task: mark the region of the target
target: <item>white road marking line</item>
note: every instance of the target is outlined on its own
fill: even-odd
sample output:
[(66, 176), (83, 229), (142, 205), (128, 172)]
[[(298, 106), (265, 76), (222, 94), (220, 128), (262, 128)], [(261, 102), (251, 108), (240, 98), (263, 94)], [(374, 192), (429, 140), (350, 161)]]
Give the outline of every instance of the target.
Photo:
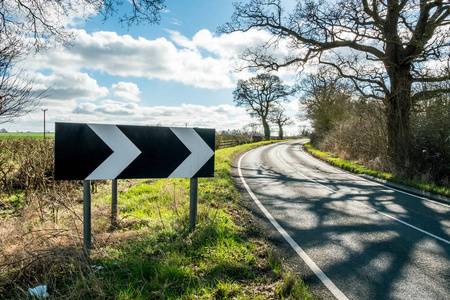
[(296, 252), (300, 257), (331, 292), (338, 300), (349, 300), (335, 285), (323, 272), (314, 262), (303, 250), (291, 237), (274, 218), (267, 210), (253, 193), (243, 177), (241, 169), (241, 160), (250, 152), (248, 152), (241, 156), (238, 162), (238, 172), (241, 180), (248, 193), (264, 214), (266, 217)]
[(316, 158), (312, 157), (301, 148), (300, 147), (300, 151), (305, 154), (306, 157), (310, 160), (321, 164), (328, 167), (332, 168), (338, 172), (342, 174), (345, 174), (350, 176), (356, 179), (369, 182), (385, 188), (417, 198), (423, 200), (442, 206), (449, 207), (450, 209), (450, 205), (420, 196), (397, 189), (375, 181), (369, 180), (365, 178), (355, 175), (349, 172), (345, 172), (336, 167), (332, 165), (330, 165)]
[[(377, 210), (363, 203), (357, 201), (353, 201), (368, 208), (395, 221), (414, 229), (427, 235), (441, 241), (445, 243), (450, 244), (450, 241), (435, 235), (429, 232), (419, 228), (413, 225), (401, 220), (390, 215)], [(303, 174), (302, 174), (295, 169), (280, 157), (280, 149), (277, 149), (277, 155), (280, 160), (288, 167), (304, 177), (307, 178), (317, 184), (328, 189), (329, 190), (337, 194), (339, 194), (345, 196), (345, 194), (341, 192), (337, 191), (334, 190), (323, 185)], [(346, 173), (342, 172), (344, 173), (342, 174), (348, 174)]]
[(379, 211), (363, 203), (357, 202), (355, 202), (366, 207), (374, 211), (387, 217), (400, 223), (416, 230), (430, 236), (447, 244), (450, 244), (450, 241), (435, 235), (406, 222), (396, 218), (390, 215)]

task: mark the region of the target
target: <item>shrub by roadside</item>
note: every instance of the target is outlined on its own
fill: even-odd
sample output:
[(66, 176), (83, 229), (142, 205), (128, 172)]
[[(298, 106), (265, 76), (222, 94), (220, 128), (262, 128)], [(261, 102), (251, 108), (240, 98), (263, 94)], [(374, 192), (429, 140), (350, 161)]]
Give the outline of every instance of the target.
[(319, 150), (315, 148), (308, 142), (305, 146), (306, 151), (312, 155), (331, 164), (341, 168), (348, 171), (359, 174), (363, 174), (375, 177), (381, 179), (404, 185), (428, 192), (440, 195), (447, 197), (450, 197), (450, 188), (440, 187), (434, 184), (425, 183), (417, 181), (403, 179), (388, 173), (369, 169), (361, 165), (351, 161), (341, 159), (335, 156), (329, 152), (324, 152)]

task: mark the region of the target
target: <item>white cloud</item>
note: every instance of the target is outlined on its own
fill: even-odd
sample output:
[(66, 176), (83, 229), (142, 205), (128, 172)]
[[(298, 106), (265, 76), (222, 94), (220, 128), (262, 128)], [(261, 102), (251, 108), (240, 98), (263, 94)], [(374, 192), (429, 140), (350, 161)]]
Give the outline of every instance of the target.
[(89, 122), (120, 124), (151, 125), (176, 126), (183, 126), (187, 123), (189, 127), (199, 127), (216, 128), (220, 130), (227, 129), (240, 129), (244, 126), (253, 121), (244, 109), (229, 105), (207, 106), (188, 104), (183, 104), (180, 106), (158, 106), (150, 107), (140, 106), (135, 103), (127, 103), (109, 100), (104, 100), (98, 105), (88, 102), (79, 104), (74, 108), (73, 113), (77, 114), (79, 119), (84, 119)]
[[(104, 100), (97, 104), (93, 102), (87, 102), (77, 103), (73, 100), (64, 101), (50, 100), (45, 100), (41, 102), (40, 108), (49, 108), (46, 114), (47, 130), (54, 131), (54, 122), (63, 122), (136, 125), (154, 125), (184, 127), (187, 123), (187, 127), (214, 128), (219, 132), (223, 130), (243, 129), (247, 125), (259, 121), (251, 118), (245, 109), (231, 105), (225, 105), (208, 106), (189, 104), (183, 104), (179, 106), (156, 106), (150, 107), (141, 105), (137, 103), (124, 102), (109, 100)], [(16, 123), (4, 124), (0, 127), (12, 132), (17, 130), (24, 131), (42, 131), (43, 112), (39, 109), (16, 120)], [(286, 114), (292, 117), (297, 124), (285, 127), (285, 133), (292, 135), (298, 134), (300, 126), (310, 126), (308, 121), (299, 122), (295, 117), (297, 110), (296, 100), (285, 104)], [(276, 125), (272, 125), (272, 135), (276, 136), (278, 130)]]
[[(245, 71), (241, 74), (235, 73), (233, 67), (243, 50), (252, 45), (257, 45), (270, 38), (269, 33), (253, 30), (245, 33), (239, 32), (216, 37), (208, 30), (201, 30), (191, 40), (175, 31), (170, 31), (172, 42), (163, 37), (151, 40), (140, 37), (134, 38), (128, 35), (121, 36), (114, 32), (101, 31), (90, 34), (83, 30), (73, 30), (75, 38), (73, 46), (67, 49), (53, 49), (27, 61), (36, 69), (51, 69), (61, 73), (69, 71), (78, 72), (83, 69), (98, 70), (113, 75), (125, 77), (129, 76), (178, 82), (199, 88), (214, 89), (233, 88), (236, 80), (240, 78), (248, 78), (249, 73)], [(289, 51), (286, 46), (282, 44), (277, 50), (278, 55), (283, 56)]]
[(285, 114), (289, 117), (293, 119), (298, 115), (299, 111), (299, 100), (297, 99), (292, 99), (289, 101), (280, 103), (285, 110)]
[(47, 99), (66, 100), (76, 99), (93, 100), (106, 96), (109, 90), (105, 87), (100, 87), (95, 79), (91, 78), (88, 74), (77, 72), (67, 71), (65, 72), (55, 72), (48, 76), (46, 76), (40, 73), (36, 73), (35, 76), (36, 86), (33, 88), (38, 91), (48, 90), (45, 94)]
[(182, 35), (177, 31), (165, 29), (167, 30), (164, 30), (170, 34), (170, 38), (178, 45), (182, 47), (190, 49), (195, 51), (196, 50), (196, 46), (194, 42), (186, 37)]
[[(179, 126), (184, 127), (186, 124), (190, 127), (214, 128), (218, 131), (231, 129), (243, 129), (247, 124), (258, 122), (256, 119), (252, 119), (247, 112), (243, 108), (230, 105), (207, 106), (188, 104), (183, 104), (180, 106), (158, 106), (150, 107), (140, 106), (135, 103), (124, 103), (108, 100), (104, 100), (99, 106), (89, 102), (78, 104), (74, 111), (80, 120), (86, 120), (83, 122), (111, 124), (144, 125)], [(282, 105), (286, 106), (286, 113), (296, 124), (290, 126), (286, 126), (285, 131), (291, 134), (298, 134), (299, 128), (298, 121), (296, 117), (298, 110), (298, 104), (297, 100), (293, 100)], [(276, 135), (278, 129), (276, 125), (272, 125), (273, 135)], [(302, 123), (308, 124), (308, 122), (299, 122)]]
[(111, 100), (104, 100), (98, 105), (91, 103), (82, 103), (78, 105), (72, 112), (78, 114), (83, 114), (87, 115), (100, 113), (104, 115), (125, 116), (130, 116), (135, 115), (139, 107), (136, 104), (124, 103)]
[(120, 36), (113, 32), (96, 32), (88, 35), (84, 30), (74, 30), (75, 37), (74, 46), (68, 49), (50, 50), (31, 63), (35, 69), (52, 69), (62, 73), (68, 70), (78, 71), (82, 68), (106, 72), (112, 75), (142, 77), (150, 79), (171, 80), (196, 87), (213, 89), (234, 87), (231, 78), (230, 61), (227, 59), (204, 57), (197, 51), (185, 48), (179, 49), (171, 42), (163, 38), (152, 40), (141, 38), (135, 39), (128, 35)]
[[(70, 8), (65, 10), (70, 13), (64, 16), (64, 23), (70, 26), (74, 27), (78, 25), (82, 24), (91, 17), (97, 15), (99, 11), (98, 3), (94, 2), (91, 2), (83, 0), (66, 0), (60, 2), (67, 6), (65, 7)], [(55, 11), (55, 9), (46, 11)]]
[(181, 24), (183, 23), (179, 20), (175, 18), (170, 18), (169, 21), (172, 25), (179, 26), (183, 25)]
[(251, 30), (247, 32), (235, 32), (228, 34), (224, 34), (220, 36), (216, 36), (207, 29), (202, 29), (195, 34), (192, 39), (182, 35), (180, 32), (172, 30), (166, 30), (170, 35), (170, 39), (177, 45), (194, 51), (205, 50), (215, 55), (220, 58), (232, 59), (236, 59), (250, 46), (256, 46), (271, 39), (271, 35), (265, 31)]
[(136, 102), (140, 101), (139, 94), (141, 93), (137, 85), (131, 82), (118, 82), (117, 84), (113, 84), (111, 88), (111, 90), (114, 94), (116, 96), (124, 100), (133, 101), (131, 102)]
[(208, 29), (203, 29), (196, 33), (192, 40), (192, 41), (197, 47), (202, 48), (216, 54), (221, 57), (226, 58), (236, 58), (244, 52), (248, 47), (255, 46), (265, 42), (271, 38), (270, 34), (264, 31), (251, 30), (247, 32), (236, 32), (219, 36), (214, 36)]

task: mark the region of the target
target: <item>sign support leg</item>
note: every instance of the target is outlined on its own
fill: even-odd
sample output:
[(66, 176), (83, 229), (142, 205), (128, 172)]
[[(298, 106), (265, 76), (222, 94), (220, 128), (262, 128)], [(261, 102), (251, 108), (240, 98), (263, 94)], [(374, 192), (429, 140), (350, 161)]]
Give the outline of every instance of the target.
[(197, 211), (197, 205), (198, 185), (198, 178), (190, 178), (190, 209), (189, 224), (190, 226), (189, 231), (192, 232), (195, 230), (196, 219)]
[(84, 238), (83, 236), (84, 252), (89, 259), (91, 247), (91, 184), (90, 180), (84, 180), (83, 185), (83, 230)]
[(116, 225), (118, 215), (117, 204), (117, 179), (113, 179), (112, 182), (112, 195), (111, 214), (111, 225), (114, 226)]

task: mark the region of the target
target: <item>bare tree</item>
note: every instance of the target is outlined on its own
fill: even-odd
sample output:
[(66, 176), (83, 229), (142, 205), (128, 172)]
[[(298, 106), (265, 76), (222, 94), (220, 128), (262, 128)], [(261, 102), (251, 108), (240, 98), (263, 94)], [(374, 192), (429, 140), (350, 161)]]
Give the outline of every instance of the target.
[(300, 84), (300, 88), (303, 92), (303, 96), (300, 100), (301, 110), (303, 110), (307, 118), (311, 120), (312, 125), (314, 129), (315, 138), (320, 140), (338, 124), (348, 117), (352, 102), (353, 91), (345, 81), (331, 76), (322, 67), (317, 74), (307, 76)]
[[(17, 70), (13, 68), (13, 62), (17, 55), (16, 50), (10, 45), (6, 44), (6, 47), (0, 46), (0, 124), (8, 122), (18, 117), (26, 114), (35, 108), (44, 92), (36, 93), (32, 91), (33, 85), (33, 79), (28, 76), (25, 76), (21, 70)], [(17, 76), (21, 74), (23, 76)]]
[[(31, 111), (39, 102), (44, 93), (37, 94), (33, 92), (34, 81), (32, 77), (26, 77), (20, 69), (15, 68), (15, 64), (23, 55), (34, 51), (38, 51), (54, 43), (58, 43), (68, 46), (72, 38), (71, 30), (68, 25), (74, 17), (87, 18), (94, 14), (101, 14), (106, 19), (117, 12), (117, 8), (125, 2), (121, 0), (67, 0), (63, 1), (55, 0), (0, 0), (0, 123), (9, 121)], [(120, 21), (127, 26), (143, 23), (155, 24), (161, 19), (159, 14), (164, 8), (164, 0), (133, 0), (130, 11), (120, 17)]]
[[(111, 16), (118, 13), (118, 7), (123, 5), (125, 1), (121, 0), (67, 0), (63, 1), (55, 0), (0, 0), (0, 36), (3, 43), (8, 42), (21, 43), (19, 48), (28, 50), (32, 46), (36, 51), (48, 45), (49, 42), (55, 41), (68, 45), (72, 37), (70, 29), (67, 25), (75, 18), (87, 18), (98, 14), (102, 15), (105, 21)], [(127, 26), (144, 23), (151, 24), (159, 23), (160, 19), (160, 12), (165, 9), (164, 0), (131, 0), (130, 10), (125, 12), (119, 19), (121, 23)]]
[(270, 128), (268, 121), (271, 113), (277, 103), (281, 100), (287, 100), (288, 95), (292, 95), (293, 91), (278, 78), (280, 77), (269, 74), (261, 74), (246, 80), (239, 80), (236, 88), (233, 92), (234, 100), (237, 106), (245, 107), (252, 117), (256, 117), (260, 119), (262, 123), (266, 140), (270, 140)]
[[(255, 49), (248, 49), (243, 57), (248, 61), (250, 67), (274, 70), (288, 66), (303, 66), (308, 62), (316, 62), (333, 67), (339, 75), (352, 81), (357, 89), (363, 96), (378, 99), (384, 102), (388, 131), (388, 152), (390, 161), (404, 171), (409, 167), (410, 161), (409, 147), (411, 106), (418, 100), (450, 91), (447, 87), (414, 93), (413, 86), (418, 83), (442, 82), (450, 79), (448, 71), (450, 66), (450, 2), (442, 0), (314, 0), (298, 1), (293, 12), (286, 14), (279, 0), (253, 0), (248, 4), (235, 4), (235, 11), (231, 21), (222, 27), (221, 32), (246, 31), (253, 29), (263, 29), (273, 34), (275, 38)], [(281, 41), (288, 43), (291, 48), (291, 54), (279, 59), (269, 51)]]
[(260, 128), (261, 124), (258, 122), (253, 122), (244, 126), (244, 130), (248, 132), (253, 135), (254, 134), (260, 133)]
[(271, 114), (270, 121), (278, 125), (278, 138), (282, 141), (284, 137), (283, 130), (283, 126), (293, 124), (293, 122), (290, 117), (286, 116), (285, 113), (285, 109), (279, 105), (275, 107)]

